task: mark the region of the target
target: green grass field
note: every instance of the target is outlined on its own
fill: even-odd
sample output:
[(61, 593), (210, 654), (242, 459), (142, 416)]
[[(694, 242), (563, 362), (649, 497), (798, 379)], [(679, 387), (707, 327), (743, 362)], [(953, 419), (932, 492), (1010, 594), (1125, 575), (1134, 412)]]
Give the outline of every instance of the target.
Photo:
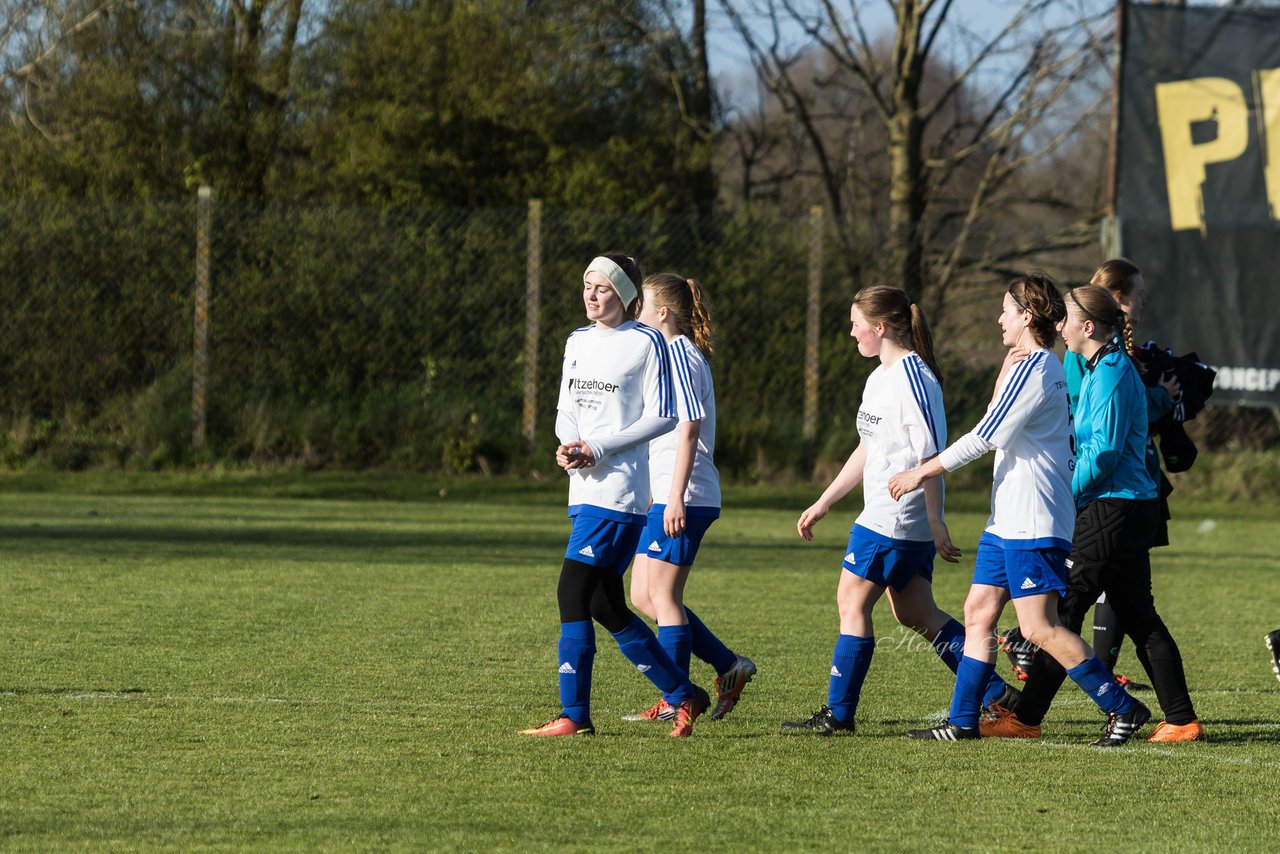
[[(8, 475), (0, 478), (0, 843), (4, 850), (215, 849), (946, 851), (1276, 850), (1280, 843), (1280, 686), (1267, 666), (1262, 634), (1280, 625), (1280, 561), (1274, 531), (1275, 506), (1175, 506), (1174, 546), (1156, 553), (1157, 600), (1183, 651), (1193, 695), (1212, 742), (1099, 751), (1084, 745), (1100, 731), (1101, 717), (1073, 687), (1065, 687), (1039, 742), (915, 743), (901, 733), (945, 712), (952, 677), (928, 648), (902, 637), (885, 604), (877, 612), (877, 635), (905, 640), (879, 646), (852, 738), (781, 737), (780, 720), (809, 714), (823, 702), (836, 623), (833, 589), (855, 498), (821, 524), (814, 544), (796, 538), (793, 519), (818, 490), (729, 490), (725, 515), (708, 536), (687, 599), (730, 645), (756, 659), (761, 672), (726, 721), (698, 723), (693, 739), (669, 739), (664, 726), (620, 721), (655, 696), (601, 629), (594, 693), (595, 739), (524, 739), (513, 734), (557, 712), (554, 589), (567, 530), (560, 484), (291, 476), (255, 478)], [(972, 549), (983, 520), (980, 496), (956, 496), (950, 529), (967, 554), (959, 569), (939, 563), (935, 590), (943, 608), (958, 610), (968, 585)], [(695, 661), (695, 680), (709, 686), (714, 674)], [(1136, 659), (1127, 649), (1120, 668), (1133, 673)]]

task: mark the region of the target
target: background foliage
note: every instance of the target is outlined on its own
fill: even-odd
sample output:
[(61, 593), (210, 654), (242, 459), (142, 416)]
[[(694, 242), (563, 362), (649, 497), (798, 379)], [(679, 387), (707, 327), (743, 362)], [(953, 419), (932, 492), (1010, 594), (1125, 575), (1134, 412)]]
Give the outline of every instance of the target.
[[(647, 0), (479, 0), (469, 3), (375, 0), (0, 0), (0, 293), (0, 449), (9, 465), (156, 467), (223, 462), (455, 471), (545, 468), (562, 339), (582, 321), (576, 288), (583, 262), (608, 247), (636, 253), (648, 271), (675, 270), (702, 279), (717, 309), (721, 463), (728, 473), (758, 477), (809, 473), (840, 459), (855, 442), (851, 413), (869, 366), (846, 340), (849, 297), (865, 283), (900, 283), (931, 309), (954, 431), (977, 418), (999, 359), (991, 321), (993, 298), (1010, 272), (1040, 265), (1065, 282), (1086, 279), (1100, 257), (1093, 240), (1104, 194), (1106, 15), (1087, 2), (1067, 14), (1052, 0), (1011, 4), (1017, 26), (982, 39), (940, 5), (898, 0), (878, 29), (848, 29), (835, 5)], [(209, 446), (195, 453), (190, 440), (195, 187), (214, 188)], [(544, 201), (538, 446), (520, 440), (527, 203)], [(801, 438), (809, 208), (825, 205), (818, 440)], [(756, 98), (710, 79), (707, 30), (717, 21), (747, 48)], [(1202, 436), (1210, 447), (1273, 447), (1273, 419), (1232, 415)], [(930, 120), (917, 134), (908, 114), (919, 101)], [(886, 92), (897, 67), (915, 90)]]

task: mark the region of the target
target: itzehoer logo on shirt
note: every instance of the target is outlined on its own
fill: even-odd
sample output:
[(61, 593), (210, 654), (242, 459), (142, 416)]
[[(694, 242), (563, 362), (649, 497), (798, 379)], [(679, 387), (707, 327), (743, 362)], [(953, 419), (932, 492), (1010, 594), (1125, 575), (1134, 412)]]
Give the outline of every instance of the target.
[(596, 379), (569, 378), (568, 383), (568, 389), (575, 394), (575, 401), (579, 407), (593, 411), (600, 409), (604, 394), (616, 394), (620, 388), (617, 384)]
[(619, 387), (615, 384), (593, 379), (584, 379), (570, 378), (568, 384), (570, 390), (583, 391), (598, 391), (612, 393), (616, 392)]

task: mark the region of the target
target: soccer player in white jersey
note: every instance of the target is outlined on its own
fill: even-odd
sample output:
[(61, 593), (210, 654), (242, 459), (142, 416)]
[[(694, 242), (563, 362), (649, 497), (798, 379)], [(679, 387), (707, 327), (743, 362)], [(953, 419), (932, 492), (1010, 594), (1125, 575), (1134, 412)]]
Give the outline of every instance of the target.
[(589, 325), (573, 331), (566, 344), (555, 428), (560, 442), (555, 459), (569, 475), (569, 513), (573, 525), (557, 589), (561, 628), (557, 659), (562, 712), (543, 726), (519, 731), (521, 735), (548, 737), (594, 734), (590, 713), (591, 676), (596, 648), (593, 618), (609, 631), (626, 657), (658, 688), (675, 711), (671, 736), (690, 736), (693, 722), (709, 706), (709, 699), (668, 656), (649, 627), (626, 606), (622, 577), (636, 549), (650, 502), (648, 443), (677, 425), (669, 352), (662, 334), (631, 319), (639, 298), (640, 269), (630, 256), (610, 253), (592, 259), (583, 276), (583, 298)]
[(1012, 599), (1024, 635), (1062, 664), (1066, 672), (1109, 717), (1102, 736), (1091, 744), (1105, 748), (1125, 743), (1150, 716), (1149, 710), (1124, 690), (1079, 635), (1060, 625), (1057, 600), (1066, 592), (1066, 560), (1071, 547), (1075, 513), (1071, 484), (1075, 460), (1072, 425), (1062, 364), (1048, 348), (1056, 342), (1056, 326), (1066, 315), (1063, 299), (1048, 276), (1034, 271), (1013, 281), (1006, 291), (999, 320), (1003, 343), (1009, 350), (990, 406), (976, 427), (929, 462), (890, 478), (889, 494), (900, 500), (945, 471), (953, 471), (995, 449), (991, 515), (977, 549), (973, 583), (965, 605), (966, 641), (947, 721), (940, 726), (908, 732), (911, 738), (946, 741), (980, 738), (979, 719), (983, 689), (995, 667), (996, 650), (991, 640), (1004, 605)]
[[(857, 292), (850, 311), (851, 332), (862, 356), (881, 360), (867, 380), (856, 417), (861, 442), (817, 502), (802, 513), (796, 526), (800, 537), (811, 541), (814, 526), (851, 490), (863, 482), (864, 508), (852, 527), (837, 591), (840, 631), (832, 658), (827, 704), (806, 720), (783, 722), (783, 732), (822, 735), (853, 732), (855, 711), (875, 647), (872, 610), (886, 591), (897, 621), (928, 639), (941, 659), (955, 672), (964, 638), (964, 628), (935, 604), (931, 584), (935, 551), (949, 562), (957, 562), (959, 552), (951, 542), (943, 517), (943, 491), (941, 481), (933, 481), (900, 503), (888, 496), (888, 477), (934, 457), (946, 443), (946, 427), (940, 377), (933, 352), (931, 334), (923, 311), (900, 289), (876, 285)], [(989, 701), (1002, 699), (1009, 687), (991, 673)]]
[[(1077, 456), (1072, 485), (1077, 507), (1072, 550), (1068, 561), (1067, 592), (1059, 604), (1059, 618), (1070, 630), (1079, 631), (1088, 610), (1103, 590), (1132, 639), (1167, 719), (1157, 725), (1149, 739), (1158, 743), (1202, 741), (1207, 737), (1190, 698), (1180, 649), (1154, 606), (1149, 551), (1161, 525), (1158, 489), (1148, 464), (1148, 397), (1132, 357), (1133, 335), (1128, 319), (1110, 292), (1100, 285), (1085, 285), (1068, 291), (1067, 315), (1058, 328), (1070, 352), (1084, 359), (1084, 377), (1073, 413)], [(1041, 724), (1065, 676), (1052, 656), (1035, 655), (1022, 696), (979, 726), (984, 737), (1039, 738)]]
[[(743, 689), (757, 671), (753, 660), (735, 654), (683, 603), (686, 582), (705, 533), (720, 514), (721, 496), (718, 472), (714, 462), (716, 409), (712, 376), (708, 359), (712, 352), (712, 322), (699, 282), (667, 272), (647, 277), (642, 284), (643, 298), (639, 321), (662, 332), (670, 350), (679, 427), (649, 442), (650, 483), (653, 500), (632, 566), (631, 605), (658, 623), (658, 643), (687, 674), (693, 654), (716, 669), (716, 701), (708, 716), (719, 720), (734, 707)], [(672, 720), (676, 710), (663, 698), (650, 709), (624, 717), (630, 721)]]

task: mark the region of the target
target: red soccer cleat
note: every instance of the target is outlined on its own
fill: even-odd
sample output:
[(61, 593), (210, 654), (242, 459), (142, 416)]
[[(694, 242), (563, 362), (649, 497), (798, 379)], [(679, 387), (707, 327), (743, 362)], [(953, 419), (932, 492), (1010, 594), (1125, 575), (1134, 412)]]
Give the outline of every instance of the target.
[(669, 734), (672, 737), (687, 737), (693, 734), (693, 722), (710, 706), (710, 699), (707, 693), (699, 687), (695, 686), (695, 694), (689, 699), (675, 707), (675, 715), (673, 727)]
[(577, 722), (565, 715), (561, 715), (541, 726), (517, 731), (521, 735), (539, 737), (554, 737), (588, 735), (595, 735), (594, 726), (589, 721), (582, 723)]

